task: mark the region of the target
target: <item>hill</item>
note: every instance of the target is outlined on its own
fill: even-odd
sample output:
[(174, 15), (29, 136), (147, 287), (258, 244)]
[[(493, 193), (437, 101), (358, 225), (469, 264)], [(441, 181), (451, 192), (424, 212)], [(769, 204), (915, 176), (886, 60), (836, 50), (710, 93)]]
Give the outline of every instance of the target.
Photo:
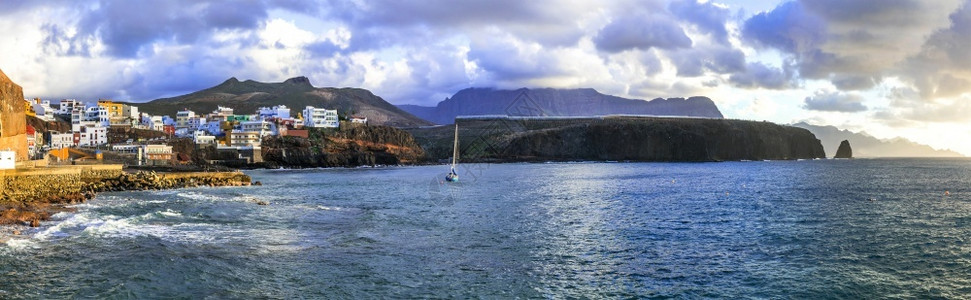
[(948, 150), (938, 150), (926, 145), (916, 143), (906, 139), (900, 138), (885, 140), (878, 139), (869, 135), (864, 132), (855, 133), (847, 130), (842, 130), (833, 126), (823, 126), (811, 125), (803, 122), (791, 125), (797, 127), (804, 128), (810, 131), (820, 139), (827, 153), (836, 153), (837, 148), (842, 140), (848, 140), (852, 145), (854, 157), (964, 157), (959, 153)]
[(489, 88), (466, 88), (440, 102), (434, 107), (411, 105), (399, 105), (398, 107), (428, 121), (439, 124), (451, 124), (456, 116), (469, 115), (550, 116), (597, 116), (623, 114), (717, 118), (724, 118), (711, 99), (704, 97), (657, 99), (649, 101), (625, 98), (602, 94), (593, 89), (554, 89), (550, 88), (534, 89), (501, 90)]
[[(606, 117), (602, 118), (459, 118), (460, 162), (544, 161), (564, 161), (581, 160), (604, 161), (700, 161), (783, 160), (823, 158), (825, 154), (819, 140), (808, 130), (765, 122), (717, 119), (634, 117)], [(426, 152), (430, 160), (443, 160), (451, 156), (454, 127), (449, 126), (407, 129)]]
[(291, 114), (295, 116), (307, 106), (332, 109), (336, 108), (343, 115), (358, 115), (367, 117), (370, 123), (379, 125), (400, 126), (415, 126), (428, 125), (429, 123), (398, 108), (367, 90), (356, 88), (315, 88), (306, 77), (289, 78), (281, 83), (266, 83), (249, 80), (240, 82), (234, 77), (214, 87), (188, 94), (169, 98), (158, 99), (144, 103), (133, 103), (142, 111), (150, 114), (174, 116), (177, 111), (187, 108), (198, 113), (208, 113), (220, 106), (229, 107), (241, 114), (253, 114), (260, 107), (268, 107), (278, 105), (285, 105), (291, 109)]

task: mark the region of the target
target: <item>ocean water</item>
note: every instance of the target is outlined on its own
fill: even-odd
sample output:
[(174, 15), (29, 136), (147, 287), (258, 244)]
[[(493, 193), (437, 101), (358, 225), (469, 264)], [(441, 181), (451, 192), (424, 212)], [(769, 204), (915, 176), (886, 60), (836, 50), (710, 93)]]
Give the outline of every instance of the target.
[(704, 163), (617, 163), (461, 164), (461, 182), (442, 184), (447, 166), (300, 170), (261, 170), (248, 172), (264, 186), (185, 189), (104, 194), (0, 246), (0, 298), (550, 298), (970, 298), (971, 289), (971, 159), (858, 159), (840, 160)]

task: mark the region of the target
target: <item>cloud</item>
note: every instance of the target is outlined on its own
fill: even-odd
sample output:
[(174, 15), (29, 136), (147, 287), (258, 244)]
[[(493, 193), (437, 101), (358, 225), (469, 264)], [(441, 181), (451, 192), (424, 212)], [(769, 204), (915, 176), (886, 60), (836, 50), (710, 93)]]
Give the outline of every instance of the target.
[(833, 91), (818, 90), (811, 96), (805, 98), (803, 108), (810, 110), (836, 112), (845, 112), (849, 113), (866, 111), (867, 107), (861, 103), (865, 100), (858, 94)]
[(783, 89), (793, 88), (797, 86), (791, 66), (787, 65), (782, 68), (771, 67), (759, 62), (753, 62), (748, 64), (743, 72), (733, 74), (729, 77), (729, 81), (737, 87), (746, 88)]
[(676, 0), (669, 3), (669, 9), (673, 15), (677, 16), (679, 19), (690, 23), (697, 27), (698, 31), (705, 34), (711, 35), (713, 39), (722, 44), (728, 44), (728, 32), (726, 25), (730, 13), (727, 7), (710, 2), (701, 3), (696, 0)]
[(623, 17), (613, 21), (601, 30), (594, 39), (598, 49), (613, 53), (635, 49), (646, 50), (652, 48), (667, 49), (690, 48), (693, 42), (685, 33), (681, 26), (673, 20), (663, 15), (656, 14), (654, 15), (638, 15)]

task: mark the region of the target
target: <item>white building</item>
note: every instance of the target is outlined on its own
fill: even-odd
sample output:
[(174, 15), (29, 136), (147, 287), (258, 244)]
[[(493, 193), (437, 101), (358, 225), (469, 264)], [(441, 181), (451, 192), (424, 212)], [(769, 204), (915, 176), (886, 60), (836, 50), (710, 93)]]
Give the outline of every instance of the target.
[(259, 107), (258, 112), (260, 119), (276, 118), (281, 119), (290, 119), (290, 109), (283, 105), (278, 105), (270, 108), (266, 107)]
[(55, 111), (51, 105), (50, 100), (35, 100), (31, 102), (33, 111), (35, 112), (35, 116), (40, 119), (46, 121), (54, 121), (54, 115)]
[(193, 134), (193, 139), (196, 144), (210, 144), (215, 145), (216, 141), (215, 136), (211, 135), (208, 135), (206, 131), (200, 130), (196, 130)]
[(141, 117), (141, 122), (144, 128), (151, 130), (160, 131), (164, 130), (163, 116), (153, 116), (142, 112)]
[(315, 108), (311, 106), (307, 106), (303, 112), (304, 122), (304, 127), (320, 127), (335, 128), (339, 127), (338, 113), (337, 110), (330, 110), (319, 108)]
[(15, 159), (16, 157), (16, 151), (0, 151), (0, 169), (15, 169), (16, 165)]
[(81, 102), (74, 99), (62, 99), (59, 104), (59, 108), (57, 114), (67, 115), (72, 113), (75, 108), (80, 108), (84, 110), (85, 105)]
[(369, 120), (365, 117), (359, 116), (352, 116), (348, 119), (353, 123), (356, 123), (367, 124), (367, 120)]
[(91, 127), (82, 127), (82, 129), (79, 133), (79, 139), (78, 146), (87, 146), (94, 147), (106, 144), (108, 143), (107, 136), (107, 128), (102, 126), (93, 126)]
[(218, 136), (224, 135), (222, 127), (222, 123), (225, 121), (211, 120), (199, 128), (201, 130), (205, 130), (209, 135)]
[(261, 144), (261, 137), (259, 132), (249, 131), (233, 130), (230, 134), (230, 146), (250, 146), (259, 147)]
[(53, 132), (50, 134), (49, 147), (52, 149), (56, 149), (67, 148), (76, 146), (73, 139), (74, 135), (73, 133), (59, 133)]
[(207, 119), (212, 120), (226, 121), (226, 117), (230, 116), (234, 114), (234, 110), (231, 108), (219, 106), (217, 106), (217, 107), (213, 112), (208, 115), (207, 114)]
[(259, 120), (257, 121), (246, 121), (240, 123), (240, 130), (245, 131), (258, 132), (261, 138), (267, 136), (272, 135), (276, 135), (275, 130), (276, 127), (274, 123), (271, 123), (264, 120)]
[(195, 112), (188, 110), (178, 111), (175, 120), (175, 128), (186, 128), (190, 127), (190, 123), (192, 119), (196, 118)]

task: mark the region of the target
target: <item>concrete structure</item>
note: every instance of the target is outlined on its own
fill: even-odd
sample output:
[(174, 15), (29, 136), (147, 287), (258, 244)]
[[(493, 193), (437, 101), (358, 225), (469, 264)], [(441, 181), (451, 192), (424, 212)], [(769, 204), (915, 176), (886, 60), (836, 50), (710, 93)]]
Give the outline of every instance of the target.
[(186, 128), (190, 127), (190, 120), (196, 117), (195, 112), (188, 110), (178, 111), (175, 120), (175, 128)]
[(352, 116), (348, 119), (353, 123), (356, 123), (367, 124), (368, 119), (366, 117), (358, 116)]
[(38, 98), (33, 100), (31, 109), (32, 109), (36, 117), (42, 120), (47, 121), (54, 121), (54, 117), (55, 111), (51, 104), (49, 100), (42, 100)]
[(143, 153), (145, 154), (145, 158), (150, 161), (170, 161), (173, 157), (172, 146), (164, 145), (143, 145)]
[(283, 105), (280, 105), (272, 107), (260, 107), (258, 110), (258, 114), (261, 119), (276, 118), (283, 119), (287, 119), (291, 118), (290, 115), (290, 109)]
[(338, 113), (337, 110), (329, 110), (320, 108), (316, 108), (312, 106), (307, 106), (302, 113), (304, 120), (304, 127), (335, 128), (339, 127)]
[(81, 102), (74, 99), (62, 99), (59, 104), (59, 109), (57, 110), (57, 114), (65, 115), (70, 114), (75, 108), (79, 108), (83, 109), (85, 105)]
[(196, 144), (216, 145), (216, 140), (215, 136), (207, 134), (207, 131), (201, 130), (196, 130), (193, 134), (193, 139)]
[(13, 82), (0, 70), (0, 150), (14, 151), (14, 160), (18, 161), (27, 160), (28, 156), (26, 136), (26, 118), (23, 93), (21, 87)]
[(16, 159), (17, 153), (14, 151), (0, 151), (0, 169), (15, 169), (16, 163)]
[(76, 146), (73, 141), (74, 133), (60, 133), (52, 132), (50, 135), (48, 144), (51, 149), (58, 149), (72, 147)]
[(249, 131), (233, 130), (230, 134), (230, 146), (254, 146), (259, 147), (261, 143), (261, 137), (259, 132), (253, 131)]

